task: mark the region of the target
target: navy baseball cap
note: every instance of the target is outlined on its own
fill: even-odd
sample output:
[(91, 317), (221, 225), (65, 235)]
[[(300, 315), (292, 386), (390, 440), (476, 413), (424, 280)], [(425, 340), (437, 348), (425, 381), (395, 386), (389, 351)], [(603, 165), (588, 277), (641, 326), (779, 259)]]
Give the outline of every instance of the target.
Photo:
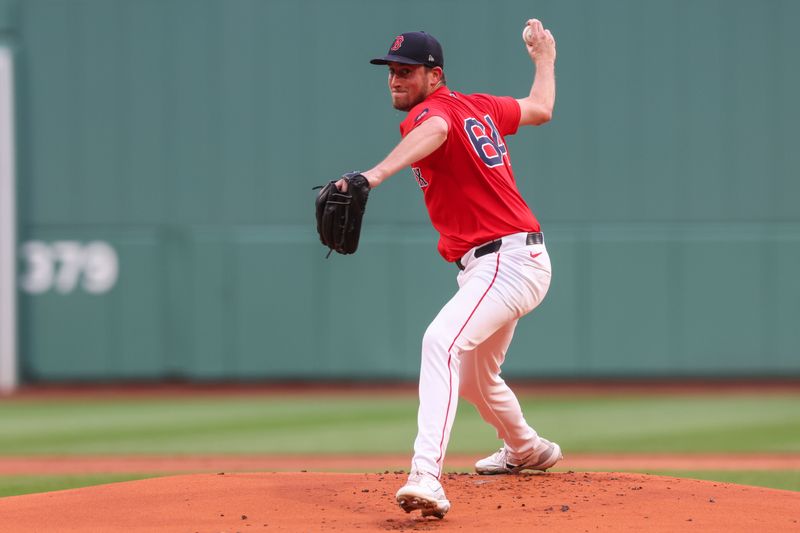
[(444, 66), (442, 46), (434, 37), (422, 31), (404, 33), (395, 37), (387, 55), (370, 60), (370, 64), (385, 65), (392, 62), (415, 65), (424, 65), (428, 67)]

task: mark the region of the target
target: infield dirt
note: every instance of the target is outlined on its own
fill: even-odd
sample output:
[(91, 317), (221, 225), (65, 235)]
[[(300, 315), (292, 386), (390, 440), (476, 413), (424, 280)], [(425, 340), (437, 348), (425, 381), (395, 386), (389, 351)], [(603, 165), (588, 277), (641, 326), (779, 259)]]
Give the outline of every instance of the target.
[(444, 520), (405, 514), (397, 506), (392, 495), (405, 481), (404, 473), (365, 474), (313, 473), (216, 473), (165, 477), (0, 499), (0, 530), (19, 532), (49, 531), (72, 532), (159, 532), (336, 531), (402, 531), (525, 532), (638, 531), (759, 532), (800, 530), (800, 493), (722, 483), (635, 474), (570, 472), (508, 476), (446, 475), (442, 481), (453, 507)]

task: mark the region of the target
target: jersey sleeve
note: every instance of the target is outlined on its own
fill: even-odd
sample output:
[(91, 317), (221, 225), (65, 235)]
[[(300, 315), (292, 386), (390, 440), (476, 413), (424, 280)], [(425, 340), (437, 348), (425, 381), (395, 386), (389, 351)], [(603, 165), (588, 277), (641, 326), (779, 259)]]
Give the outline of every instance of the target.
[(447, 123), (448, 129), (450, 129), (452, 120), (448, 112), (441, 106), (434, 102), (427, 101), (419, 104), (410, 110), (406, 118), (400, 125), (401, 136), (404, 137), (411, 131), (421, 124), (428, 120), (432, 117), (437, 116), (443, 119)]
[(494, 119), (501, 135), (505, 136), (515, 134), (518, 130), (521, 117), (521, 112), (519, 104), (515, 98), (506, 96), (499, 97), (487, 94), (475, 94), (474, 96), (491, 115)]

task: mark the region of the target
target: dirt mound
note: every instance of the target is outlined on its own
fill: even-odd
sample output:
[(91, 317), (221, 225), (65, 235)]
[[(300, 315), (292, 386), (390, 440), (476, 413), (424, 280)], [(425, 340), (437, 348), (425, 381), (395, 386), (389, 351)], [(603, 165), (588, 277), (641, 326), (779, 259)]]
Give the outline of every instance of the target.
[(277, 473), (231, 474), (200, 474), (167, 477), (0, 499), (2, 531), (125, 532), (346, 531), (533, 531), (700, 531), (704, 532), (783, 531), (800, 529), (800, 493), (720, 483), (633, 474), (569, 472), (513, 476), (448, 475), (442, 480), (453, 507), (444, 520), (421, 519), (418, 514), (406, 515), (395, 504), (393, 494), (406, 481), (403, 474)]

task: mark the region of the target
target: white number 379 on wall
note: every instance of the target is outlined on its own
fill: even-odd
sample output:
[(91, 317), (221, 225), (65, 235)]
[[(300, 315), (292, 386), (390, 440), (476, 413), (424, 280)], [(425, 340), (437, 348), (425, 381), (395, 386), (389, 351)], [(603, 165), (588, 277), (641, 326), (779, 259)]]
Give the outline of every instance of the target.
[(81, 288), (89, 293), (98, 294), (106, 292), (114, 286), (117, 280), (119, 269), (117, 253), (111, 245), (102, 241), (93, 241), (85, 244), (77, 241), (57, 241), (50, 243), (39, 241), (29, 241), (20, 246), (21, 258), (24, 264), (20, 277), (20, 288), (28, 293), (40, 294), (53, 289), (57, 292), (65, 294), (74, 291), (80, 282)]

